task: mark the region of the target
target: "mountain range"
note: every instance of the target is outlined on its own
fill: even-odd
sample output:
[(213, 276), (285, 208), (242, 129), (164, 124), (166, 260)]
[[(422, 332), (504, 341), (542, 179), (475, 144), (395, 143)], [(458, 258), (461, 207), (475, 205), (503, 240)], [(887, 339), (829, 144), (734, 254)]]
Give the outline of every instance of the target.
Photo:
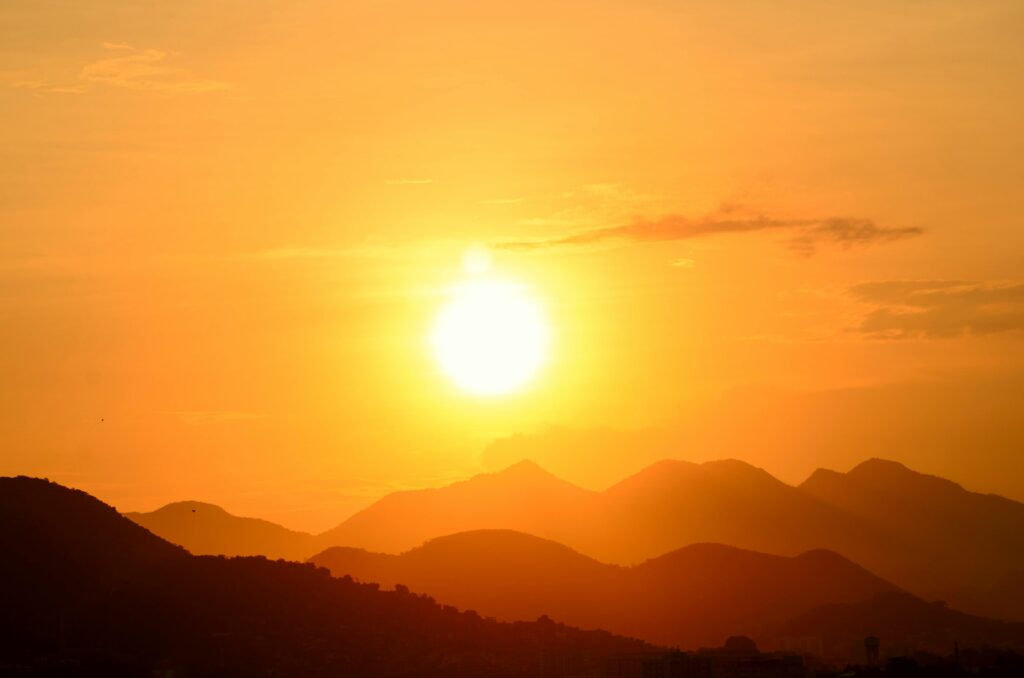
[(844, 662), (869, 633), (883, 636), (888, 647), (947, 654), (953, 644), (1024, 649), (1024, 624), (981, 618), (916, 598), (831, 551), (815, 550), (791, 557), (773, 556), (716, 544), (695, 544), (633, 566), (604, 564), (550, 540), (507, 530), (474, 531), (439, 538), (397, 556), (350, 548), (329, 549), (306, 564), (258, 557), (196, 556), (156, 536), (89, 495), (42, 479), (0, 477), (0, 529), (5, 549), (0, 564), (0, 664), (12, 675), (225, 675), (492, 676), (595, 675), (610, 658), (657, 654), (656, 646), (600, 630), (580, 630), (564, 622), (634, 634), (663, 644), (718, 645), (725, 635), (745, 633), (784, 648), (790, 639), (819, 641), (823, 653)]
[(391, 493), (327, 532), (311, 537), (293, 532), (286, 548), (280, 540), (243, 540), (240, 535), (254, 533), (243, 520), (204, 510), (219, 523), (217, 529), (199, 530), (182, 525), (199, 514), (176, 512), (177, 521), (157, 522), (151, 514), (132, 514), (131, 518), (195, 552), (220, 553), (313, 554), (335, 545), (393, 554), (407, 551), (437, 537), (475, 530), (513, 530), (552, 540), (603, 562), (629, 566), (692, 544), (714, 543), (789, 557), (818, 549), (828, 549), (872, 571), (899, 588), (927, 599), (940, 599), (969, 612), (1009, 619), (1024, 619), (1024, 538), (1024, 503), (969, 491), (951, 481), (915, 472), (896, 462), (872, 458), (845, 473), (819, 469), (798, 487), (785, 484), (763, 470), (733, 459), (699, 464), (675, 460), (659, 462), (601, 492), (583, 489), (556, 477), (528, 461), (444, 487)]
[(309, 564), (244, 557), (195, 556), (145, 530), (91, 496), (38, 478), (0, 478), (0, 532), (4, 548), (0, 571), (0, 670), (4, 675), (145, 676), (159, 675), (222, 676), (509, 676), (594, 675), (608, 657), (651, 652), (652, 646), (599, 631), (583, 632), (546, 619), (512, 624), (495, 622), (402, 590), (382, 591), (378, 586), (330, 576), (327, 570)]
[(261, 555), (274, 559), (304, 560), (318, 547), (314, 535), (291, 530), (266, 520), (234, 516), (215, 504), (193, 501), (183, 501), (166, 505), (157, 510), (146, 513), (124, 513), (126, 517), (172, 543), (185, 545), (191, 553), (238, 556)]
[(360, 549), (333, 547), (310, 560), (339, 576), (346, 575), (392, 588), (400, 584), (453, 605), (505, 620), (529, 620), (545, 615), (581, 628), (602, 628), (662, 645), (687, 648), (712, 647), (731, 634), (742, 634), (773, 645), (775, 626), (826, 604), (858, 603), (879, 594), (897, 591), (896, 587), (834, 553), (817, 549), (794, 557), (773, 556), (716, 544), (694, 544), (631, 567), (603, 564), (552, 541), (512, 531), (485, 530), (440, 537), (400, 555), (372, 553)]

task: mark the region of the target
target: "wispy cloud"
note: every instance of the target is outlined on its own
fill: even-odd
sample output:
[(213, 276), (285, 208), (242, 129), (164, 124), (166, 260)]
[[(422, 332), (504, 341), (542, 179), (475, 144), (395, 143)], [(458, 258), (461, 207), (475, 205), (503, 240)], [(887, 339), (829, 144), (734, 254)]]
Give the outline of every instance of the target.
[(169, 94), (194, 94), (227, 89), (228, 84), (218, 80), (198, 77), (192, 74), (186, 69), (173, 65), (175, 54), (159, 49), (139, 49), (125, 43), (115, 42), (104, 42), (102, 46), (106, 56), (88, 63), (79, 70), (77, 78), (70, 82), (55, 82), (35, 74), (17, 79), (7, 78), (12, 87), (40, 92), (81, 94), (98, 87), (112, 87)]
[(794, 250), (807, 255), (813, 254), (820, 244), (829, 243), (845, 247), (890, 241), (922, 234), (922, 229), (915, 227), (883, 227), (868, 219), (843, 217), (809, 218), (780, 218), (761, 215), (752, 216), (735, 214), (731, 212), (695, 218), (679, 214), (671, 214), (654, 219), (638, 218), (623, 225), (590, 229), (546, 239), (510, 241), (495, 244), (497, 248), (516, 251), (529, 251), (563, 247), (587, 246), (614, 240), (638, 243), (672, 241), (717, 235), (765, 232), (784, 232), (789, 234), (789, 244)]
[(877, 338), (905, 339), (910, 338), (942, 338), (966, 335), (986, 335), (1024, 331), (1024, 283), (977, 282), (953, 280), (934, 280), (930, 281), (887, 281), (863, 283), (850, 289), (849, 293), (858, 301), (876, 306), (862, 320), (856, 331)]
[(26, 89), (42, 92), (79, 94), (87, 91), (87, 87), (83, 84), (65, 85), (58, 85), (50, 83), (44, 80), (15, 80), (10, 83), (13, 88)]
[(170, 54), (166, 51), (155, 49), (138, 49), (128, 44), (106, 42), (102, 47), (113, 54), (84, 66), (79, 75), (81, 81), (131, 89), (182, 94), (198, 93), (224, 89), (228, 86), (221, 81), (195, 77), (184, 69), (167, 64)]

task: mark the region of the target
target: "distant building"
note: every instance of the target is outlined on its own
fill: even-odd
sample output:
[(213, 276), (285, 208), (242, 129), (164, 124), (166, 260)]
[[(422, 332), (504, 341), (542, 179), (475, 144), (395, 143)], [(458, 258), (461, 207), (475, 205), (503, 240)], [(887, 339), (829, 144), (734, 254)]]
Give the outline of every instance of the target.
[(867, 665), (871, 667), (878, 667), (880, 664), (880, 641), (878, 637), (873, 636), (869, 636), (864, 639), (865, 659)]

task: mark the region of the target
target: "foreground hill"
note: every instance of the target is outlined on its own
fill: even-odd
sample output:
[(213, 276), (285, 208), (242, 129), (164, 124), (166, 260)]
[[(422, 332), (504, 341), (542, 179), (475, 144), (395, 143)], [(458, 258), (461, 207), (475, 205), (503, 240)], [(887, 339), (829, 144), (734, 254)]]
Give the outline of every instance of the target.
[(0, 483), (0, 525), (5, 546), (0, 571), (0, 664), (16, 675), (152, 675), (156, 671), (201, 676), (243, 675), (252, 676), (536, 676), (550, 674), (555, 666), (564, 675), (584, 674), (609, 655), (649, 650), (644, 644), (598, 632), (583, 632), (548, 621), (502, 624), (401, 591), (385, 592), (375, 586), (337, 578), (312, 565), (253, 558), (197, 557), (165, 542), (84, 493), (32, 478), (1, 478)]
[(506, 620), (533, 619), (543, 614), (580, 627), (608, 629), (661, 644), (692, 648), (715, 645), (723, 637), (738, 633), (764, 638), (766, 630), (782, 621), (810, 611), (826, 603), (857, 603), (880, 593), (896, 591), (895, 587), (832, 552), (814, 551), (790, 558), (763, 554), (714, 544), (692, 545), (630, 568), (603, 564), (556, 543), (512, 531), (475, 531), (439, 538), (401, 555), (378, 554), (350, 548), (331, 548), (311, 560), (335, 573), (392, 587), (401, 584), (446, 602)]
[(149, 513), (125, 513), (126, 517), (172, 543), (182, 545), (195, 555), (261, 555), (275, 559), (305, 560), (316, 547), (313, 535), (288, 529), (265, 520), (235, 516), (216, 505), (192, 501), (184, 501), (170, 504)]

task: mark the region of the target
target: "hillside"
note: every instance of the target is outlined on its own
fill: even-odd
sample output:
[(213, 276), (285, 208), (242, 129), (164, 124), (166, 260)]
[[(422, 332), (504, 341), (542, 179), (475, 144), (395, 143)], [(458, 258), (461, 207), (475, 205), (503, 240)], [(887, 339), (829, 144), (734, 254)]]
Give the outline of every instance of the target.
[(197, 676), (247, 675), (252, 676), (541, 676), (557, 667), (565, 676), (596, 671), (608, 655), (648, 651), (647, 645), (601, 632), (583, 632), (546, 620), (506, 625), (435, 603), (430, 599), (331, 576), (313, 565), (244, 558), (194, 557), (156, 537), (88, 495), (40, 479), (0, 478), (0, 527), (3, 531), (5, 558), (1, 559), (0, 658), (7, 670), (19, 675), (150, 675), (157, 670)]
[(545, 536), (568, 533), (581, 522), (579, 510), (592, 502), (595, 494), (557, 478), (530, 461), (522, 461), (496, 473), (481, 474), (445, 487), (392, 493), (352, 516), (336, 527), (318, 536), (318, 542), (322, 548), (337, 545), (351, 546), (375, 551), (396, 552), (408, 550), (436, 536), (477, 529), (509, 529)]
[(315, 547), (313, 536), (307, 533), (293, 531), (265, 520), (234, 516), (218, 506), (201, 502), (186, 501), (173, 503), (147, 513), (124, 513), (126, 517), (171, 542), (183, 546), (195, 555), (262, 555), (274, 559), (304, 560)]
[(484, 474), (444, 487), (389, 494), (322, 535), (311, 538), (273, 526), (250, 530), (242, 519), (217, 520), (215, 511), (203, 510), (211, 530), (187, 531), (188, 513), (172, 527), (144, 520), (154, 531), (172, 541), (213, 553), (259, 553), (303, 559), (332, 546), (345, 546), (392, 554), (408, 551), (435, 537), (483, 529), (513, 530), (556, 541), (602, 562), (631, 565), (688, 545), (710, 542), (789, 557), (819, 548), (834, 551), (901, 587), (926, 599), (943, 599), (969, 612), (1024, 620), (1024, 597), (1015, 575), (1024, 569), (1024, 504), (999, 497), (971, 492), (950, 481), (921, 474), (893, 462), (870, 460), (845, 473), (819, 469), (798, 488), (785, 484), (763, 470), (733, 459), (697, 464), (666, 459), (600, 492), (587, 491), (557, 478), (531, 462), (521, 462), (497, 473)]
[(814, 551), (792, 558), (768, 555), (714, 544), (695, 544), (629, 568), (604, 564), (550, 541), (511, 531), (475, 531), (438, 538), (400, 555), (376, 554), (349, 548), (331, 548), (311, 560), (335, 573), (392, 587), (401, 584), (451, 604), (508, 620), (532, 619), (542, 614), (585, 628), (604, 628), (657, 643), (692, 648), (715, 645), (727, 636), (739, 633), (757, 635), (775, 623), (827, 603), (857, 602), (895, 587), (832, 552)]

